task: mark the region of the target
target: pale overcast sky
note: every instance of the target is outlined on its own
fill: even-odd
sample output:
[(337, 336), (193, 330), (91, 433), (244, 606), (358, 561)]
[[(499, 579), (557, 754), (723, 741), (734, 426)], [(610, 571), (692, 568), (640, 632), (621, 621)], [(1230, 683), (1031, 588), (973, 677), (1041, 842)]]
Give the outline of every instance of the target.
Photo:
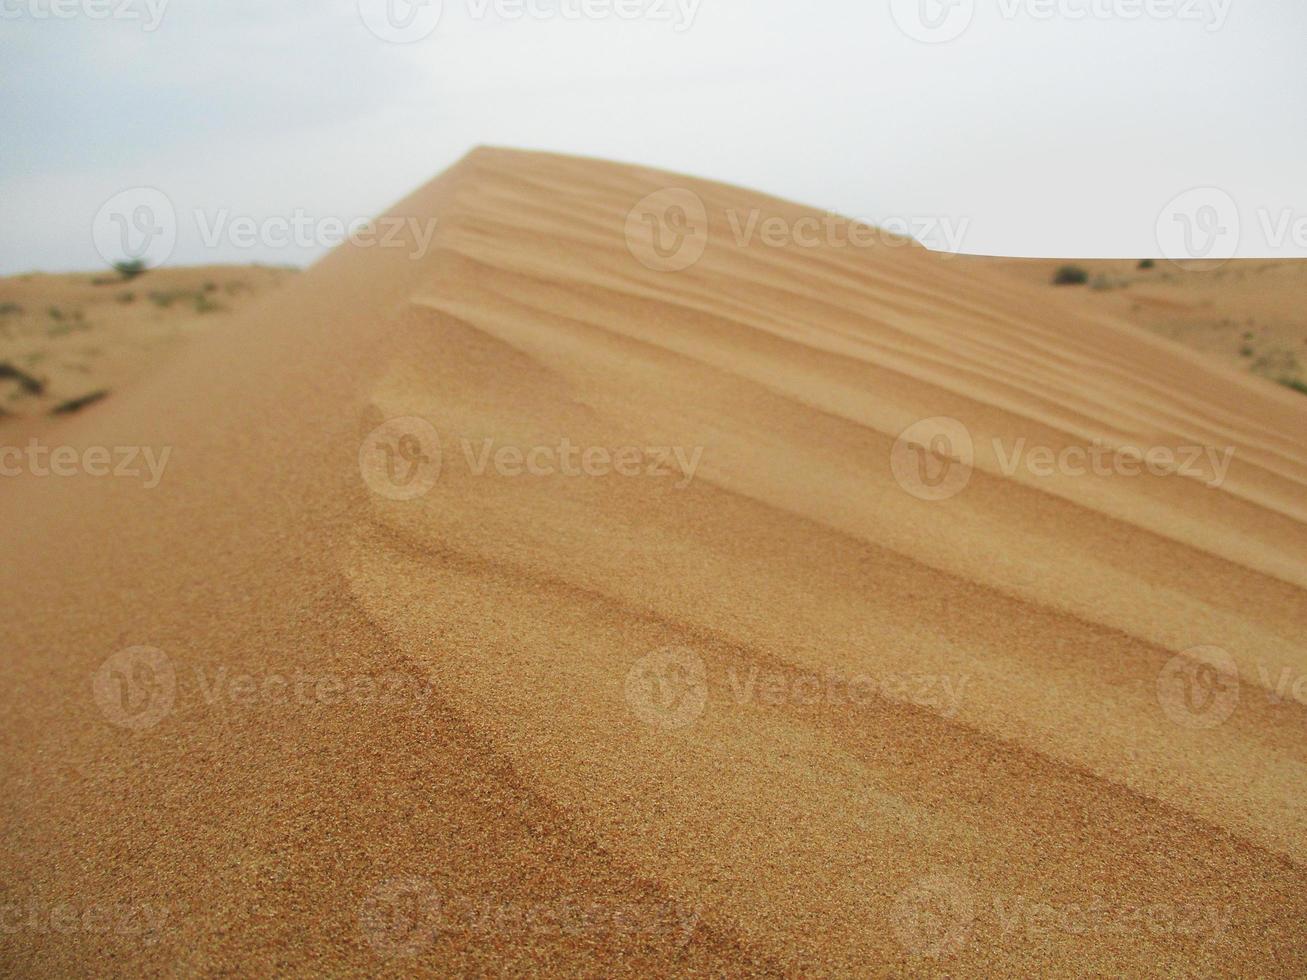
[(1207, 256), (1307, 256), (1307, 3), (1292, 0), (434, 0), (0, 0), (0, 127), (0, 272), (102, 268), (95, 233), (107, 201), (141, 186), (160, 190), (179, 217), (170, 263), (251, 262), (305, 264), (326, 250), (323, 244), (245, 243), (203, 231), (225, 218), (351, 220), (380, 212), (478, 144), (521, 146), (640, 162), (744, 185), (873, 222), (908, 228), (934, 246), (992, 255), (1157, 256), (1191, 248)]

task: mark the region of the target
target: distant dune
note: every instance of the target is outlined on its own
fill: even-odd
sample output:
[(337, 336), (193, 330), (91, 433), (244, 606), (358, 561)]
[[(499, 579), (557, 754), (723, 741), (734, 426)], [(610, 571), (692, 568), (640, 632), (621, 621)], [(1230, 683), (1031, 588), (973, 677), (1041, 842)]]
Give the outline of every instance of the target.
[[(971, 258), (964, 261), (993, 265), (1028, 282), (1078, 294), (1086, 314), (1115, 316), (1201, 351), (1226, 364), (1246, 369), (1268, 380), (1307, 391), (1307, 319), (1302, 312), (1307, 293), (1307, 262), (1300, 260), (1236, 260), (1220, 264), (1103, 260), (1081, 261)], [(1081, 287), (1051, 286), (1056, 270), (1068, 265), (1083, 269), (1090, 279)]]
[[(56, 476), (24, 456), (0, 483), (0, 638), (10, 655), (0, 703), (4, 787), (0, 959), (13, 974), (416, 974), (1301, 975), (1307, 970), (1307, 399), (1086, 307), (1084, 295), (886, 238), (850, 246), (847, 225), (810, 241), (815, 212), (749, 191), (629, 165), (481, 149), (394, 208), (389, 217), (439, 222), (432, 251), (346, 246), (189, 343), (112, 398), (41, 432), (73, 475)], [(87, 450), (139, 448), (139, 477), (100, 475)], [(739, 240), (752, 218), (777, 234)]]
[(252, 266), (216, 266), (154, 270), (127, 280), (112, 271), (83, 274), (32, 274), (0, 278), (0, 422), (42, 415), (99, 394), (111, 395), (165, 361), (191, 337), (215, 324), (225, 323), (229, 315), (293, 275), (293, 270)]

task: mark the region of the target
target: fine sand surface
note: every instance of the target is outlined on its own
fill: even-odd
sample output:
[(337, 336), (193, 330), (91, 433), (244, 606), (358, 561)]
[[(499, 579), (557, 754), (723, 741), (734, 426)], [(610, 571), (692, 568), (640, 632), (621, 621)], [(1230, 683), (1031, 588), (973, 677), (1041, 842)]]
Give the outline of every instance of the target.
[[(1307, 706), (1307, 450), (1307, 399), (1106, 316), (1081, 314), (1082, 300), (1001, 271), (886, 242), (872, 248), (737, 245), (731, 221), (752, 212), (794, 224), (809, 211), (759, 194), (637, 167), (481, 149), (392, 210), (440, 225), (433, 252), (345, 246), (116, 396), (43, 430), (47, 446), (172, 448), (162, 479), (25, 474), (0, 480), (3, 832), (0, 961), (8, 974), (438, 974), (1303, 975), (1307, 965)], [(1131, 451), (1215, 449), (1190, 465), (1139, 467)], [(1067, 448), (1094, 449), (1103, 468), (1072, 474)], [(1019, 448), (1066, 461), (1051, 472)]]

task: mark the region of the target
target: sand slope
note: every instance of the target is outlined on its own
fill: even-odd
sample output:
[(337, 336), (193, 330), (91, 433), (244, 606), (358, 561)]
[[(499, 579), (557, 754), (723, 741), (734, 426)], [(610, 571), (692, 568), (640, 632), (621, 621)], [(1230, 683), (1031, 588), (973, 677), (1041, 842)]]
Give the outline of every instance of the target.
[[(989, 975), (1032, 971), (1301, 974), (1307, 967), (1307, 708), (1288, 694), (1307, 672), (1306, 398), (1218, 367), (1137, 329), (1080, 315), (1070, 301), (916, 247), (739, 246), (734, 221), (752, 210), (793, 223), (809, 212), (750, 192), (629, 166), (482, 149), (392, 211), (440, 221), (436, 250), (415, 262), (405, 250), (343, 248), (128, 392), (48, 434), (52, 445), (174, 447), (162, 481), (25, 475), (0, 481), (7, 681), (3, 688), (5, 963), (12, 972), (322, 972), (816, 973)], [(1226, 474), (1048, 475), (1003, 463), (1020, 445), (1233, 449)], [(701, 259), (683, 269), (632, 208), (673, 187), (672, 208), (701, 201), (710, 231)], [(895, 438), (920, 419), (959, 421), (975, 446), (968, 483), (949, 499), (919, 499), (962, 470)], [(478, 453), (516, 447), (542, 468), (565, 438), (574, 447), (627, 452), (630, 475), (532, 475), (512, 453), (477, 473)], [(1218, 647), (1237, 680), (1176, 654)], [(135, 908), (137, 929), (87, 927)], [(665, 447), (698, 465), (661, 476)]]

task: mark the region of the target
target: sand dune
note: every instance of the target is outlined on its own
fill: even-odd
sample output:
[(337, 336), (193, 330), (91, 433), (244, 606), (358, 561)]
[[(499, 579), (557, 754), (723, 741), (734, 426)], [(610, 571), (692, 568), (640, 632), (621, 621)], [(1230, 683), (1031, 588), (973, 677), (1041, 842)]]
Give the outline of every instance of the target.
[[(987, 976), (1035, 972), (1299, 975), (1307, 968), (1307, 646), (1307, 401), (996, 271), (881, 237), (872, 245), (739, 242), (749, 215), (792, 230), (814, 213), (764, 195), (647, 169), (537, 154), (480, 149), (391, 212), (440, 222), (432, 253), (345, 247), (114, 399), (45, 433), (48, 444), (76, 449), (76, 476), (24, 474), (0, 482), (8, 682), (3, 687), (3, 960), (11, 972), (735, 973)], [(89, 473), (87, 447), (171, 449), (158, 483)]]

